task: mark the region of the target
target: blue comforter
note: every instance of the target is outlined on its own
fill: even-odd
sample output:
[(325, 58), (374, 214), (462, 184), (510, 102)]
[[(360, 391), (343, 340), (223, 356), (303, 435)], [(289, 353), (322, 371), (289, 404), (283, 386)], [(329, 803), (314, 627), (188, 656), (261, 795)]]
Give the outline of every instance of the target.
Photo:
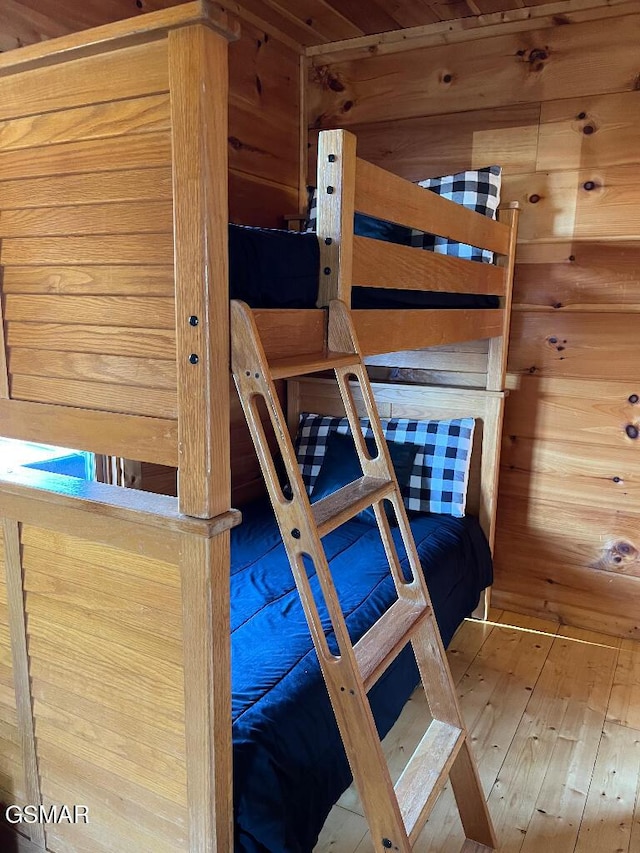
[[(232, 532), (232, 645), (235, 853), (310, 853), (330, 809), (352, 779), (294, 582), (270, 506), (260, 501), (244, 510), (244, 523)], [(414, 536), (428, 582), (443, 640), (447, 645), (459, 624), (477, 605), (480, 591), (491, 582), (492, 572), (489, 548), (476, 519), (421, 515), (412, 520)], [(394, 600), (394, 588), (377, 528), (356, 519), (334, 531), (323, 540), (352, 640), (356, 641)], [(388, 732), (419, 679), (411, 649), (407, 647), (369, 694), (381, 737)], [(326, 609), (319, 607), (325, 627), (330, 628)], [(396, 531), (396, 544), (402, 556), (401, 542)], [(311, 574), (312, 587), (318, 589), (317, 579)]]

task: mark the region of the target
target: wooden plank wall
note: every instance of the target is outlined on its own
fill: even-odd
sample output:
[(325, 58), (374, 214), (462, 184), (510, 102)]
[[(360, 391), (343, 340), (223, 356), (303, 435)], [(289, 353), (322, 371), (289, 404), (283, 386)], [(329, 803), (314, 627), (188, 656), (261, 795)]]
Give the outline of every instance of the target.
[(495, 604), (574, 624), (629, 636), (639, 635), (636, 600), (640, 590), (640, 492), (639, 487), (640, 431), (640, 247), (640, 101), (637, 46), (640, 35), (640, 10), (632, 3), (609, 9), (537, 19), (515, 32), (494, 25), (482, 36), (453, 32), (458, 44), (438, 45), (424, 37), (422, 46), (409, 50), (383, 43), (313, 57), (308, 88), (310, 128), (346, 125), (358, 135), (359, 155), (412, 180), (495, 163), (504, 166), (504, 199), (520, 201), (522, 210), (509, 361), (511, 392), (507, 407), (499, 503)]

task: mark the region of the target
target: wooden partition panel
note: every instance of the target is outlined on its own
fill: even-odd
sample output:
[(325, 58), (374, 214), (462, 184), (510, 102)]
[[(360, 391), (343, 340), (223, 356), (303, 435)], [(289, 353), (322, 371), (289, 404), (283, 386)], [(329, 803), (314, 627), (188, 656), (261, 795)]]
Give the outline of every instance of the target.
[[(85, 804), (89, 813), (89, 822), (47, 824), (40, 840), (51, 853), (138, 853), (142, 851), (226, 853), (231, 847), (230, 715), (228, 593), (228, 527), (238, 522), (238, 513), (203, 522), (179, 514), (176, 500), (94, 483), (84, 484), (61, 476), (26, 471), (0, 483), (0, 513), (4, 520), (6, 563), (0, 589), (17, 580), (19, 593), (0, 605), (0, 619), (11, 624), (11, 649), (1, 630), (3, 672), (12, 673), (6, 657), (12, 654), (18, 699), (18, 733), (12, 692), (3, 679), (0, 695), (0, 767), (4, 800), (37, 804)], [(33, 764), (25, 782), (22, 767)], [(21, 648), (20, 625), (26, 642)]]
[(184, 6), (31, 47), (0, 58), (0, 266), (2, 270), (2, 360), (0, 364), (0, 430), (5, 436), (41, 441), (181, 468), (180, 497), (184, 512), (208, 518), (229, 507), (227, 292), (227, 40), (235, 34), (224, 13), (202, 0)]

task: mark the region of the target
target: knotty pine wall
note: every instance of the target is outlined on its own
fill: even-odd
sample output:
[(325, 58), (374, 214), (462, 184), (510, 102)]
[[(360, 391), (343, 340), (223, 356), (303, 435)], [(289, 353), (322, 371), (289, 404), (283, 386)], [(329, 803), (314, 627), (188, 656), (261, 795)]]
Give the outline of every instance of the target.
[[(300, 166), (301, 116), (300, 54), (296, 44), (269, 23), (258, 18), (240, 4), (230, 3), (227, 8), (240, 18), (241, 39), (229, 45), (230, 88), (228, 148), (230, 218), (235, 223), (273, 227), (282, 227), (284, 214), (298, 212), (304, 193), (304, 180)], [(24, 45), (178, 4), (179, 0), (29, 0), (2, 0), (0, 7), (0, 50), (10, 50)], [(262, 489), (258, 464), (237, 398), (232, 391), (232, 444), (234, 503), (239, 505)], [(139, 485), (147, 491), (176, 494), (176, 470), (142, 462)]]
[(495, 604), (621, 635), (639, 636), (640, 562), (640, 97), (640, 7), (628, 4), (601, 12), (546, 17), (520, 32), (494, 26), (479, 37), (453, 33), (458, 43), (397, 49), (386, 43), (312, 58), (308, 88), (309, 124), (312, 129), (345, 125), (357, 134), (360, 155), (412, 180), (495, 163), (504, 167), (503, 199), (520, 201), (522, 209), (509, 368), (512, 391), (507, 407), (500, 486), (495, 591)]

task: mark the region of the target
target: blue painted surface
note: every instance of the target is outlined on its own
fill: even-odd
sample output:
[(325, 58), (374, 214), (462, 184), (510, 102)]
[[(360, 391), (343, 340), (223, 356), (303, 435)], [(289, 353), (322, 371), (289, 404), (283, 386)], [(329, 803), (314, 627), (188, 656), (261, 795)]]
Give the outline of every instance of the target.
[(35, 469), (52, 473), (61, 474), (85, 480), (89, 480), (93, 479), (93, 475), (92, 454), (83, 452), (74, 453), (26, 464), (23, 467)]

